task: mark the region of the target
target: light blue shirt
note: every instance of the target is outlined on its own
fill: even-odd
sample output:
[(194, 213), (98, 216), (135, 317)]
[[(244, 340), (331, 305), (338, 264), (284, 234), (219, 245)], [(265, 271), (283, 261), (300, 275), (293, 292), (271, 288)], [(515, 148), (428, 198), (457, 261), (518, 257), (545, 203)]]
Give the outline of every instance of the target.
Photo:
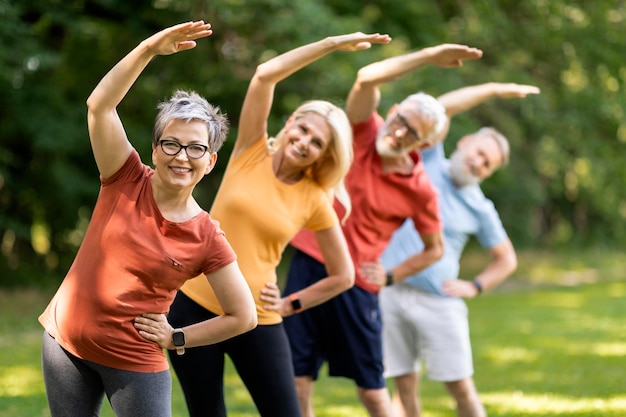
[[(438, 191), (439, 206), (444, 227), (444, 253), (442, 258), (419, 273), (406, 278), (403, 282), (430, 293), (445, 296), (441, 291), (443, 281), (458, 278), (460, 257), (470, 236), (474, 235), (484, 248), (492, 248), (505, 241), (508, 237), (492, 201), (485, 197), (479, 185), (475, 185), (458, 188), (452, 183), (449, 171), (449, 162), (445, 157), (442, 143), (421, 152), (426, 170), (434, 186)], [(394, 234), (388, 246), (381, 257), (381, 261), (387, 270), (403, 262), (409, 257), (421, 252), (424, 246), (419, 235), (414, 226), (412, 220), (408, 219)]]

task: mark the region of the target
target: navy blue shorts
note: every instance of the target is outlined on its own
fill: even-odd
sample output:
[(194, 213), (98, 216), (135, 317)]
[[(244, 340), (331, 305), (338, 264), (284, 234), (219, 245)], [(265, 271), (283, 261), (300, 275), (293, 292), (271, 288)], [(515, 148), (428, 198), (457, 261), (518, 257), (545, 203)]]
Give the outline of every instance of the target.
[[(382, 324), (377, 295), (355, 286), (323, 304), (286, 318), (284, 323), (291, 347), (295, 376), (309, 376), (316, 380), (323, 362), (328, 362), (329, 375), (353, 379), (358, 387), (368, 389), (377, 389), (386, 387), (383, 375), (382, 346)], [(291, 261), (285, 291), (286, 295), (302, 289), (328, 276), (324, 265), (300, 251), (296, 251)]]

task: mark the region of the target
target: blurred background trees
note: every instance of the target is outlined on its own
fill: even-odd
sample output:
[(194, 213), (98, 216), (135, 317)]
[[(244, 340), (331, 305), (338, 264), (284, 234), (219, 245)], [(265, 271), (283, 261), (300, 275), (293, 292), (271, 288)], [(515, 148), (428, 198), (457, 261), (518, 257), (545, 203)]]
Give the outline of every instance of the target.
[(484, 184), (485, 193), (493, 199), (517, 248), (626, 247), (626, 122), (624, 117), (626, 72), (626, 2), (622, 0), (593, 2), (579, 0), (424, 0), (417, 2), (390, 0), (212, 0), (0, 0), (0, 277), (0, 286), (58, 283), (69, 266), (85, 231), (100, 185), (87, 134), (85, 100), (100, 78), (138, 42), (160, 29), (182, 21), (202, 19), (212, 23), (215, 35), (198, 43), (197, 49), (172, 56), (155, 58), (118, 109), (128, 133), (146, 163), (150, 163), (150, 136), (157, 103), (177, 88), (194, 89), (227, 112), (232, 124), (229, 140), (221, 152), (217, 170), (202, 181), (195, 197), (209, 209), (235, 136), (239, 109), (249, 80), (257, 64), (274, 55), (326, 36), (354, 31), (390, 33), (393, 43), (354, 54), (336, 53), (309, 66), (279, 85), (270, 125), (272, 134), (301, 101), (312, 98), (328, 99), (342, 106), (359, 66), (387, 57), (441, 43), (461, 43), (483, 49), (484, 57), (455, 70), (426, 67), (384, 88), (382, 111), (411, 92), (424, 91), (436, 96), (457, 87), (494, 81), (539, 85), (543, 93), (523, 99), (493, 100), (454, 118), (447, 146), (451, 150), (458, 138), (485, 125), (496, 127), (508, 137), (512, 146), (512, 164)]

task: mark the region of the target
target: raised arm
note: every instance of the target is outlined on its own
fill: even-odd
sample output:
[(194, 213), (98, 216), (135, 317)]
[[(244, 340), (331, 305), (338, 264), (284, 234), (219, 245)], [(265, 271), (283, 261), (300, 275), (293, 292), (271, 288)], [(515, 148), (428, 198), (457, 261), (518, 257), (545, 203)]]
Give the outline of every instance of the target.
[(468, 110), (492, 98), (524, 98), (530, 94), (539, 94), (540, 90), (537, 86), (525, 85), (510, 83), (503, 83), (491, 82), (488, 83), (466, 87), (451, 91), (440, 96), (438, 99), (444, 106), (447, 114), (449, 118)]
[(334, 51), (356, 51), (370, 48), (373, 43), (389, 43), (391, 39), (388, 35), (374, 34), (365, 34), (358, 32), (350, 34), (328, 37), (322, 40), (302, 46), (280, 55), (258, 66), (248, 88), (241, 111), (237, 140), (233, 152), (235, 156), (242, 152), (262, 137), (267, 130), (267, 120), (272, 106), (275, 87), (278, 83), (295, 72), (328, 54)]
[(348, 97), (346, 108), (347, 115), (353, 124), (366, 120), (378, 107), (380, 100), (380, 85), (396, 80), (427, 64), (432, 64), (444, 68), (449, 68), (461, 66), (465, 60), (477, 59), (482, 56), (482, 51), (468, 46), (455, 44), (443, 44), (390, 58), (370, 64), (360, 69)]
[(144, 40), (110, 70), (98, 84), (87, 100), (88, 112), (88, 123), (90, 138), (94, 155), (100, 174), (105, 178), (116, 172), (123, 164), (132, 150), (116, 108), (151, 59), (157, 55), (167, 55), (194, 48), (196, 44), (195, 40), (211, 35), (211, 25), (200, 21), (179, 24), (163, 30)]

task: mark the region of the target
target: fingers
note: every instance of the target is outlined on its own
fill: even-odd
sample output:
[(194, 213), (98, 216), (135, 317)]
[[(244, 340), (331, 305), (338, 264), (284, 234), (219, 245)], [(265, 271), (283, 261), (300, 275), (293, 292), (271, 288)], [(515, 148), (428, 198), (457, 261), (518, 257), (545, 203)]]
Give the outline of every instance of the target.
[(345, 51), (358, 51), (371, 48), (372, 44), (385, 44), (390, 42), (391, 38), (389, 35), (376, 33), (372, 34), (365, 34), (361, 32), (356, 32), (349, 34), (336, 36), (335, 39), (338, 43), (338, 49)]
[(503, 98), (512, 97), (523, 98), (531, 94), (539, 94), (540, 90), (538, 87), (529, 85), (521, 85), (513, 83), (506, 84), (502, 84), (502, 92), (498, 94)]
[(377, 34), (373, 34), (369, 35), (367, 41), (371, 43), (383, 44), (387, 44), (391, 42), (392, 38), (387, 34), (383, 34), (375, 33)]

